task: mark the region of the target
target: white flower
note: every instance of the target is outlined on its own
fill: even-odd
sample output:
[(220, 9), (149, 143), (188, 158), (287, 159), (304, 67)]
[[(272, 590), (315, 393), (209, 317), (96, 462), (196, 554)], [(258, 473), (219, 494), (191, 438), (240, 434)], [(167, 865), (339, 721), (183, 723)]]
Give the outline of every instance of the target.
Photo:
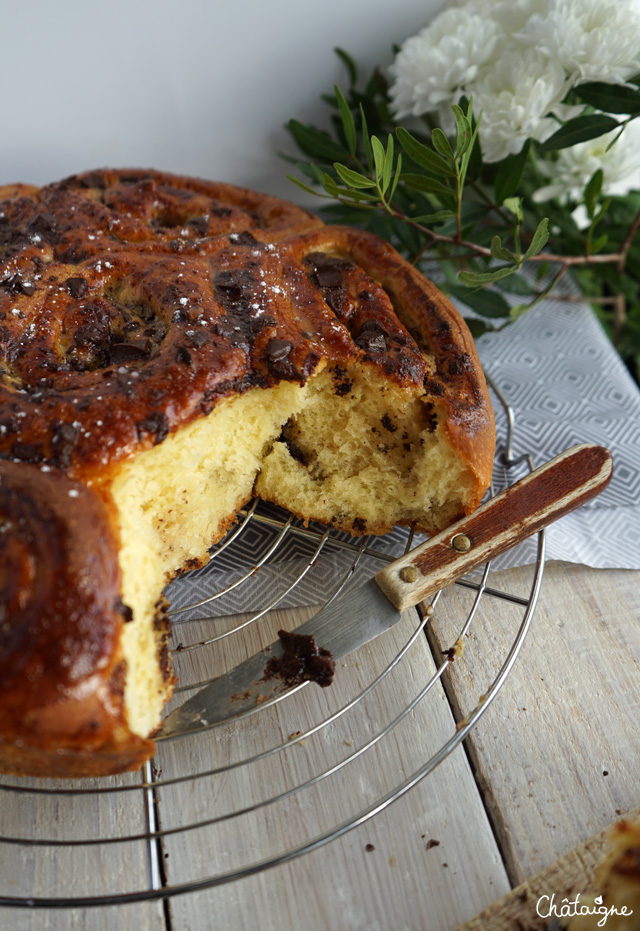
[(428, 112), (437, 111), (447, 129), (452, 123), (451, 106), (474, 82), (482, 65), (491, 60), (501, 31), (497, 23), (485, 13), (453, 8), (444, 11), (427, 27), (404, 43), (390, 70), (393, 81), (390, 91), (393, 110), (397, 118), (409, 115), (418, 116)]
[(537, 203), (557, 198), (564, 204), (581, 200), (586, 183), (598, 169), (602, 169), (603, 175), (602, 193), (606, 195), (626, 195), (632, 190), (640, 190), (640, 120), (628, 124), (618, 141), (607, 152), (607, 147), (617, 135), (618, 130), (559, 151), (557, 159), (541, 161), (539, 167), (552, 182), (539, 189), (533, 197)]
[(485, 162), (494, 162), (520, 151), (528, 137), (544, 142), (557, 128), (557, 123), (547, 115), (559, 106), (567, 90), (564, 69), (537, 49), (522, 47), (515, 44), (505, 50), (492, 66), (479, 77), (473, 91), (475, 112), (482, 111), (480, 134)]
[(532, 47), (541, 48), (565, 69), (573, 84), (588, 81), (623, 82), (640, 72), (640, 10), (635, 0), (547, 0), (548, 10), (534, 13), (523, 28), (518, 31), (516, 38)]

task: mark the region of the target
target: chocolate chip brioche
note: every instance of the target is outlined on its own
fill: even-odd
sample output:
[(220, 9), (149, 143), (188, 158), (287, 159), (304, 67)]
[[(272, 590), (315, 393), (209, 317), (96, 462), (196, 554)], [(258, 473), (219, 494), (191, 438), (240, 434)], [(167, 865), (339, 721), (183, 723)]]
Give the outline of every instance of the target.
[[(106, 170), (80, 175), (43, 188), (15, 185), (0, 190), (0, 460), (0, 543), (11, 556), (0, 563), (0, 669), (14, 669), (15, 696), (30, 694), (21, 717), (21, 701), (0, 697), (0, 769), (12, 773), (63, 776), (107, 774), (136, 766), (153, 751), (152, 735), (172, 686), (161, 592), (171, 576), (204, 563), (209, 548), (231, 525), (239, 508), (255, 493), (307, 519), (319, 520), (356, 535), (386, 532), (398, 521), (432, 533), (477, 506), (490, 480), (495, 436), (487, 390), (469, 331), (451, 304), (387, 244), (365, 232), (328, 226), (293, 205), (243, 189), (154, 172)], [(49, 571), (38, 550), (38, 531), (26, 531), (13, 501), (44, 522), (48, 540), (65, 539)], [(88, 637), (92, 649), (73, 653)], [(88, 587), (94, 600), (78, 600)]]

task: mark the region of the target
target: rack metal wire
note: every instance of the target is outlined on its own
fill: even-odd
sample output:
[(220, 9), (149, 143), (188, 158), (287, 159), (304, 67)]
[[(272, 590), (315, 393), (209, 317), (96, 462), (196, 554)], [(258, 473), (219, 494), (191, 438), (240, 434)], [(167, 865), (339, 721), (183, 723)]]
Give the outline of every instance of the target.
[[(0, 906), (59, 909), (122, 904), (182, 895), (225, 884), (272, 868), (324, 846), (376, 816), (429, 775), (464, 740), (496, 696), (520, 652), (537, 603), (544, 567), (544, 534), (539, 535), (528, 595), (513, 593), (493, 584), (490, 563), (478, 574), (455, 583), (470, 591), (471, 602), (464, 617), (457, 619), (454, 642), (466, 640), (481, 607), (497, 597), (512, 606), (515, 618), (513, 640), (506, 656), (499, 657), (477, 706), (452, 723), (451, 734), (407, 775), (384, 786), (369, 786), (362, 776), (353, 780), (363, 791), (344, 804), (330, 788), (343, 771), (370, 769), (376, 753), (389, 739), (411, 740), (412, 719), (437, 693), (451, 659), (440, 657), (416, 684), (416, 695), (400, 709), (390, 704), (387, 719), (378, 721), (356, 742), (343, 736), (357, 730), (350, 725), (397, 674), (402, 675), (417, 647), (424, 651), (425, 635), (442, 593), (414, 613), (396, 652), (350, 692), (332, 688), (310, 702), (301, 693), (305, 685), (264, 703), (252, 715), (191, 736), (159, 742), (156, 758), (137, 773), (108, 779), (65, 782), (0, 777)], [(252, 653), (274, 638), (262, 627), (276, 609), (309, 601), (308, 592), (327, 586), (321, 600), (327, 604), (355, 583), (415, 544), (412, 533), (396, 533), (390, 547), (378, 539), (355, 541), (321, 527), (305, 526), (289, 515), (255, 501), (242, 514), (239, 523), (215, 549), (210, 565), (172, 588), (174, 658), (181, 674), (177, 702), (221, 671), (210, 665), (212, 657), (238, 636)], [(499, 390), (492, 384), (507, 423), (501, 463), (509, 471), (522, 461), (512, 456), (513, 416)], [(275, 812), (299, 827), (297, 843), (278, 844)], [(278, 561), (292, 539), (305, 546), (305, 558)], [(295, 750), (317, 740), (322, 751), (305, 764)], [(246, 562), (246, 551), (256, 548), (249, 536), (260, 527), (263, 540), (259, 558)], [(325, 556), (332, 566), (317, 583), (313, 574)], [(250, 838), (241, 849), (228, 843), (230, 836)], [(202, 596), (202, 579), (210, 586)], [(231, 846), (235, 860), (227, 862)], [(264, 572), (268, 584), (259, 585)]]

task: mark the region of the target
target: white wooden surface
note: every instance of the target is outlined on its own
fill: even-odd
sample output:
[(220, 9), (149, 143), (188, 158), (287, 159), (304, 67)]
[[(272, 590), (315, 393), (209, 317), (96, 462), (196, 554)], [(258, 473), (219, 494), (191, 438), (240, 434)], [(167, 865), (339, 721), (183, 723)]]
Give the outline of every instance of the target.
[[(205, 931), (214, 926), (230, 931), (345, 928), (450, 931), (638, 804), (640, 624), (639, 573), (590, 570), (556, 563), (547, 567), (541, 599), (526, 644), (506, 683), (465, 744), (398, 802), (336, 841), (284, 865), (232, 883), (170, 899), (166, 913), (158, 903), (67, 912), (0, 909), (0, 927), (21, 930), (130, 928)], [(166, 881), (172, 884), (229, 869), (305, 841), (354, 811), (409, 776), (455, 728), (455, 720), (476, 704), (499, 665), (501, 651), (514, 638), (514, 609), (498, 599), (487, 599), (461, 653), (427, 697), (391, 734), (320, 785), (238, 819), (167, 836), (163, 847)], [(159, 810), (163, 830), (263, 800), (354, 753), (417, 694), (456, 634), (455, 622), (473, 594), (457, 586), (444, 592), (431, 623), (430, 650), (421, 636), (401, 664), (358, 709), (318, 734), (250, 767), (161, 789)], [(328, 693), (310, 686), (267, 715), (261, 714), (210, 739), (166, 743), (159, 753), (160, 779), (239, 759), (256, 749), (279, 743), (357, 693), (387, 663), (415, 625), (412, 611), (400, 626), (340, 664), (337, 680)], [(140, 849), (102, 848), (83, 859), (67, 852), (0, 846), (0, 872), (17, 894), (36, 888), (39, 894), (95, 889), (105, 873), (134, 889), (148, 880), (146, 860)], [(27, 807), (29, 822), (38, 821), (41, 833), (56, 836), (57, 830), (127, 832), (141, 824), (141, 813), (124, 794), (100, 799), (34, 800)], [(0, 833), (13, 835), (31, 830), (11, 798), (0, 795)], [(526, 596), (529, 571), (513, 570), (492, 581)], [(231, 641), (225, 641), (224, 663), (237, 661)], [(295, 620), (287, 615), (272, 619), (272, 631)], [(185, 678), (194, 653), (179, 656)], [(256, 634), (250, 636), (245, 651), (257, 648)]]

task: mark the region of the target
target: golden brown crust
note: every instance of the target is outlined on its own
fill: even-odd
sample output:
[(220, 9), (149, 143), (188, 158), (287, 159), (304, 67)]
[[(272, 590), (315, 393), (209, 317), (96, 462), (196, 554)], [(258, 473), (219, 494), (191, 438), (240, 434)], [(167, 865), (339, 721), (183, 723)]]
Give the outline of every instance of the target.
[(84, 486), (52, 470), (44, 471), (32, 464), (0, 461), (0, 680), (3, 686), (0, 708), (0, 771), (52, 776), (89, 775), (135, 768), (152, 752), (152, 743), (130, 733), (125, 721), (123, 693), (125, 673), (119, 638), (129, 613), (121, 601), (117, 546), (107, 511), (97, 496)]

